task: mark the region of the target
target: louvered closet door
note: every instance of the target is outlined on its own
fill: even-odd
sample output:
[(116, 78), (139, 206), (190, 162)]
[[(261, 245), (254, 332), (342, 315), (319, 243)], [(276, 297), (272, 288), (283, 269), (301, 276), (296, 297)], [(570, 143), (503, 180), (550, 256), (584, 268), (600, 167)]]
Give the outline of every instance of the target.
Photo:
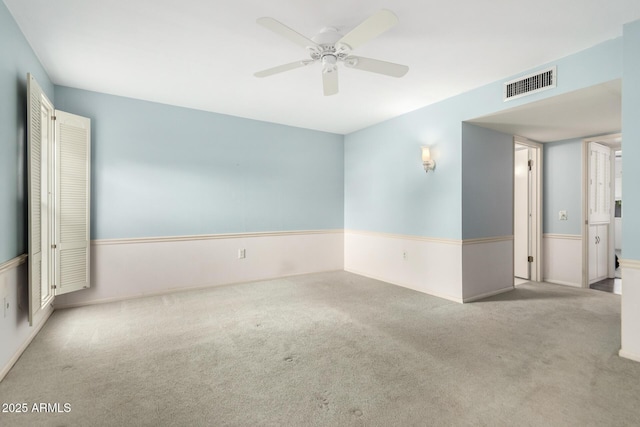
[(90, 217), (90, 119), (56, 110), (55, 130), (56, 134), (56, 211), (55, 219), (57, 253), (56, 260), (56, 295), (90, 287), (89, 265), (90, 253)]
[(608, 147), (592, 142), (590, 145), (590, 162), (589, 171), (590, 175), (589, 186), (589, 223), (609, 223), (611, 220), (611, 170), (610, 166), (611, 160), (611, 151)]
[[(29, 303), (28, 318), (31, 326), (35, 317), (41, 308), (43, 276), (42, 260), (43, 256), (42, 237), (42, 228), (43, 216), (41, 200), (42, 196), (43, 177), (47, 172), (42, 170), (43, 151), (42, 142), (42, 116), (43, 98), (46, 99), (45, 95), (33, 76), (28, 73), (27, 78), (27, 166), (28, 192), (28, 257)], [(44, 211), (45, 220), (47, 215)]]

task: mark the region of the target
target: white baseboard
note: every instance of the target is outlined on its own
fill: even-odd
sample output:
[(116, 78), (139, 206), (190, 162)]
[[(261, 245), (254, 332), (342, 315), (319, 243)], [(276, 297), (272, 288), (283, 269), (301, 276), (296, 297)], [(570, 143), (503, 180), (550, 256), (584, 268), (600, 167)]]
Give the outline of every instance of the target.
[(548, 278), (544, 280), (544, 282), (554, 284), (572, 287), (581, 288), (583, 288), (582, 287), (581, 283), (577, 283), (564, 281), (561, 280), (549, 279)]
[(49, 318), (54, 311), (54, 309), (52, 306), (48, 306), (41, 311), (40, 318), (37, 323), (32, 329), (30, 333), (6, 364), (2, 368), (0, 371), (0, 381), (2, 381), (7, 374), (18, 360), (22, 354), (37, 335)]
[(462, 242), (458, 240), (428, 238), (373, 232), (345, 230), (344, 239), (344, 270), (367, 277), (383, 281), (456, 302), (462, 303), (461, 274), (461, 252)]
[(382, 277), (376, 277), (360, 271), (345, 268), (344, 272), (345, 271), (365, 277), (376, 280), (388, 283), (413, 290), (433, 296), (444, 299), (454, 302), (459, 303), (463, 303), (462, 299), (450, 296), (451, 295), (441, 294), (433, 291), (429, 292), (424, 290), (424, 288), (417, 289), (409, 284), (403, 283), (394, 282), (386, 278)]
[(514, 290), (515, 288), (514, 286), (510, 286), (502, 289), (497, 290), (488, 292), (484, 294), (477, 295), (472, 297), (466, 298), (462, 301), (465, 303), (473, 302), (487, 298)]
[(620, 349), (618, 354), (619, 354), (620, 357), (632, 360), (638, 362), (640, 362), (640, 354), (636, 354), (634, 353), (628, 352), (622, 349)]
[[(181, 287), (142, 294), (127, 296), (108, 298), (98, 300), (82, 301), (65, 304), (55, 304), (55, 310), (95, 305), (132, 300), (142, 298), (166, 295), (180, 292), (204, 290), (214, 288), (220, 286), (228, 286), (246, 283), (251, 283), (247, 281), (237, 281), (237, 282), (218, 284), (209, 284), (200, 286), (186, 287)], [(281, 276), (266, 277), (253, 281), (263, 281), (288, 278), (311, 273), (302, 273), (300, 274)], [(345, 271), (343, 270), (328, 270), (326, 271), (319, 271), (316, 273), (328, 273), (334, 271)]]
[[(342, 230), (313, 230), (307, 231), (236, 234), (137, 239), (123, 239), (91, 242), (91, 288), (55, 297), (55, 308), (63, 308), (121, 300), (178, 291), (319, 272), (344, 270), (344, 238)], [(239, 249), (246, 249), (246, 258), (238, 259)]]
[(26, 308), (29, 302), (25, 300), (28, 283), (28, 274), (26, 262), (27, 256), (23, 254), (0, 265), (0, 295), (7, 304), (5, 317), (0, 320), (0, 381), (4, 378), (37, 334), (53, 311), (52, 307), (48, 306), (39, 313), (34, 320), (34, 326), (30, 328)]

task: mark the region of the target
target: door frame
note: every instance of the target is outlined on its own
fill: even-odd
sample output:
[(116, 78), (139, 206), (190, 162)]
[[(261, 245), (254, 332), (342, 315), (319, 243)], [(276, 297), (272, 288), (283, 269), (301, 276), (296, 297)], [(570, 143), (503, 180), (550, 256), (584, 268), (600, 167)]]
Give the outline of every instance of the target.
[[(531, 251), (535, 260), (531, 263), (530, 274), (530, 281), (542, 281), (543, 262), (542, 253), (542, 211), (543, 191), (542, 182), (543, 160), (543, 146), (542, 144), (517, 135), (513, 137), (514, 155), (515, 157), (515, 144), (524, 145), (534, 150), (534, 159), (532, 171), (531, 188), (532, 195), (531, 200), (532, 204), (531, 209), (532, 217), (530, 235)], [(513, 220), (513, 229), (515, 233), (515, 195), (514, 193), (512, 210)], [(513, 251), (515, 252), (515, 238)], [(515, 184), (512, 189), (515, 193)]]
[[(589, 144), (592, 142), (600, 143), (610, 148), (613, 154), (615, 149), (621, 149), (622, 137), (621, 133), (607, 134), (583, 139), (582, 148), (582, 277), (581, 284), (583, 288), (589, 288), (589, 192), (590, 166), (589, 151)], [(615, 252), (610, 250), (607, 258), (608, 272), (608, 276), (612, 276), (612, 267), (615, 271)], [(611, 236), (615, 215), (615, 208), (612, 208), (610, 214), (611, 218), (609, 226), (609, 234), (608, 244), (611, 248)], [(611, 164), (610, 171), (612, 182), (615, 177), (615, 154), (610, 158)], [(610, 191), (611, 203), (612, 207), (615, 205), (615, 195), (614, 191)]]

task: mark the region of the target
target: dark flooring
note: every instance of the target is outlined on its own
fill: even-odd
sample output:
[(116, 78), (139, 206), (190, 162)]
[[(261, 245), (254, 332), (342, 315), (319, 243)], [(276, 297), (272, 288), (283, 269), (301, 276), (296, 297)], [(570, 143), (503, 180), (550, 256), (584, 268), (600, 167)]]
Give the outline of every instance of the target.
[(593, 289), (608, 292), (616, 294), (621, 295), (622, 289), (622, 283), (620, 278), (608, 278), (601, 281), (591, 284), (589, 288)]

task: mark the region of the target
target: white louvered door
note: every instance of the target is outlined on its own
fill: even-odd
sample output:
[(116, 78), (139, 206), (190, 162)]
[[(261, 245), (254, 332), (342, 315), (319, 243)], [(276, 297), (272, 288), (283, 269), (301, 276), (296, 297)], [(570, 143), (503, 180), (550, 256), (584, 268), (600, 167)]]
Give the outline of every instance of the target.
[(89, 287), (90, 227), (90, 119), (56, 110), (55, 130), (56, 134), (56, 154), (55, 158), (56, 176), (56, 195), (55, 234), (56, 245), (55, 294), (58, 295)]
[(28, 191), (28, 254), (29, 296), (28, 319), (31, 326), (43, 307), (52, 302), (53, 296), (89, 287), (90, 165), (90, 119), (55, 110), (33, 76), (27, 74), (27, 169)]
[(43, 102), (44, 93), (32, 75), (27, 74), (27, 154), (28, 200), (28, 256), (29, 302), (28, 319), (31, 326), (35, 317), (41, 309), (41, 291), (43, 282), (42, 267), (42, 206), (41, 201), (43, 172), (42, 167), (42, 117), (41, 113)]

